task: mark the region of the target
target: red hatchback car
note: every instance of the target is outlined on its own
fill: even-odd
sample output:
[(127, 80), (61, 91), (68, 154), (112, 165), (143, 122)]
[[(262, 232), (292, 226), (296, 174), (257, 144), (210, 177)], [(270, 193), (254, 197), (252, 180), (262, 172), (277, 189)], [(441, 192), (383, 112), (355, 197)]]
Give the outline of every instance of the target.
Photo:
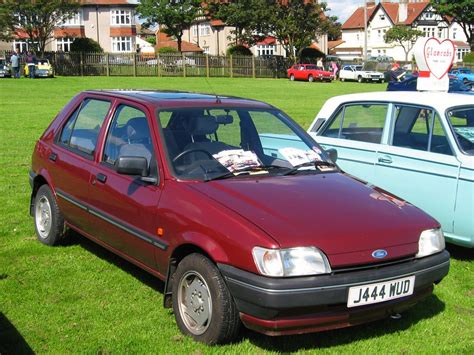
[(165, 281), (165, 306), (172, 305), (178, 326), (184, 333), (209, 344), (230, 342), (237, 337), (241, 325), (269, 335), (291, 334), (339, 328), (390, 316), (404, 310), (432, 292), (433, 286), (448, 274), (449, 257), (439, 223), (420, 210), (380, 189), (345, 174), (305, 131), (277, 108), (259, 101), (192, 93), (143, 91), (88, 91), (79, 94), (59, 113), (37, 142), (33, 153), (30, 180), (32, 191), (30, 208), (39, 241), (48, 245), (59, 244), (71, 228)]
[(288, 78), (292, 81), (297, 80), (303, 80), (311, 82), (316, 81), (314, 80), (331, 82), (335, 78), (331, 72), (324, 70), (324, 68), (317, 66), (313, 64), (296, 64), (287, 70), (287, 74)]

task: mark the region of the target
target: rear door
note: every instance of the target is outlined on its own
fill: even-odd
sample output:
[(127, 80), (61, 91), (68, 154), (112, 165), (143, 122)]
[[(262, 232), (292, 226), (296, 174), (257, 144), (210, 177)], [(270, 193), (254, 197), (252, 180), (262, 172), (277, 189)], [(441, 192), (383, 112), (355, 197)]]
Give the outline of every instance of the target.
[(437, 219), (442, 225), (444, 231), (453, 232), (454, 211), (460, 164), (455, 155), (446, 134), (448, 128), (443, 126), (438, 113), (433, 108), (402, 104), (395, 104), (390, 125), (389, 145), (381, 145), (377, 156), (374, 180), (375, 184), (403, 198), (424, 210)]
[[(94, 234), (105, 243), (120, 251), (144, 265), (152, 268), (156, 266), (154, 256), (157, 249), (162, 251), (166, 250), (166, 245), (158, 234), (159, 220), (157, 213), (157, 208), (162, 190), (159, 181), (157, 158), (157, 149), (150, 112), (143, 106), (125, 101), (118, 101), (109, 125), (103, 146), (103, 151), (92, 171), (90, 183), (92, 215), (94, 220)], [(137, 176), (124, 175), (117, 173), (114, 165), (119, 156), (140, 156), (147, 158), (149, 169), (148, 182)]]
[(110, 100), (94, 96), (88, 96), (83, 99), (70, 115), (63, 126), (49, 154), (49, 164), (48, 171), (50, 172), (60, 208), (67, 221), (76, 227), (86, 232), (90, 232), (89, 215), (86, 208), (89, 202), (89, 191), (90, 170), (94, 160), (98, 138), (112, 104)]
[(335, 148), (338, 153), (338, 165), (347, 172), (368, 181), (372, 182), (374, 178), (377, 152), (381, 144), (386, 119), (389, 105), (386, 103), (358, 102), (341, 105), (333, 116), (329, 119), (327, 124), (319, 131), (316, 137), (317, 142), (321, 144), (324, 149)]

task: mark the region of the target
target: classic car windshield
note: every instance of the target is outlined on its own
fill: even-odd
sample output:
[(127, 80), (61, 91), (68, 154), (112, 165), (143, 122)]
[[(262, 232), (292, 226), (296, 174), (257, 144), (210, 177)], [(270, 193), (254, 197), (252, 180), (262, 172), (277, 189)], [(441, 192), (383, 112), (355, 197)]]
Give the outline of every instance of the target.
[(447, 116), (454, 133), (455, 133), (458, 143), (460, 147), (466, 154), (470, 155), (474, 155), (474, 106), (466, 106), (462, 107), (454, 108), (448, 111)]
[(309, 165), (318, 161), (326, 161), (326, 154), (293, 123), (281, 112), (275, 109), (262, 110), (262, 109), (230, 108), (181, 108), (160, 111), (158, 115), (169, 161), (176, 176), (182, 179), (205, 180), (242, 175), (283, 173), (297, 166)]

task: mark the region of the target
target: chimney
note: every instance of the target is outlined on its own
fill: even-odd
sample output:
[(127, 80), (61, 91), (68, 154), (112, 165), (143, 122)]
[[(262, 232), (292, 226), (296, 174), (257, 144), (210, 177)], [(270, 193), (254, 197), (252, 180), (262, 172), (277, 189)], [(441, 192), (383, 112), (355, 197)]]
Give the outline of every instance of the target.
[(408, 14), (408, 0), (400, 0), (398, 14), (398, 22), (401, 23), (405, 22), (407, 20)]

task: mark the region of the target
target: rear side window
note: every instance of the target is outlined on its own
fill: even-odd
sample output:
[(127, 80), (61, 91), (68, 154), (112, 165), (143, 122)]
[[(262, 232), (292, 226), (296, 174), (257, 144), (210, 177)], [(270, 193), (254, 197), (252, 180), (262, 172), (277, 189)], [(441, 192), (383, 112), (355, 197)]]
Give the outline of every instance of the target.
[(414, 106), (410, 106), (396, 105), (394, 113), (395, 115), (395, 125), (393, 134), (392, 145), (395, 146), (447, 155), (452, 155), (452, 151), (445, 133), (440, 121), (439, 115), (432, 109)]
[(351, 140), (372, 143), (380, 143), (387, 112), (388, 108), (388, 104), (357, 104), (355, 105), (348, 105), (341, 108), (332, 122), (325, 130), (321, 136)]
[(92, 156), (95, 150), (98, 136), (111, 105), (112, 104), (108, 101), (93, 99), (85, 99), (82, 104), (70, 117), (63, 128), (59, 141), (60, 143), (80, 152)]

